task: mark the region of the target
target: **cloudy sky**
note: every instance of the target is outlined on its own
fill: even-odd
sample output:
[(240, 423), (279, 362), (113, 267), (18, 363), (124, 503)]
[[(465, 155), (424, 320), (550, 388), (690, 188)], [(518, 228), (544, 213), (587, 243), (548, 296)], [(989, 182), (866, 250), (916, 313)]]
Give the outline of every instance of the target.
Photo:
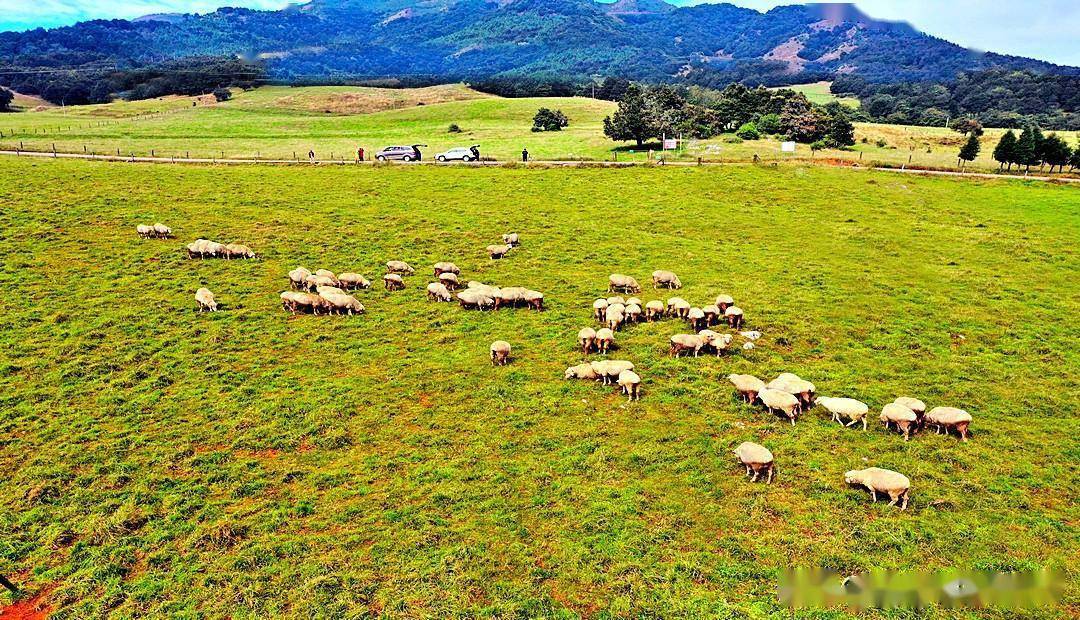
[[(1028, 0), (1024, 2), (1009, 2), (1000, 0), (854, 0), (860, 8), (873, 17), (909, 21), (923, 31), (969, 47), (1038, 58), (1058, 63), (1080, 66), (1080, 3), (1075, 0)], [(63, 25), (90, 18), (129, 18), (156, 12), (206, 12), (221, 6), (242, 6), (268, 9), (286, 6), (286, 0), (0, 0), (0, 30), (22, 30), (34, 27)], [(779, 0), (732, 0), (733, 4), (762, 10), (794, 2)], [(678, 4), (694, 4), (700, 0), (671, 0)]]

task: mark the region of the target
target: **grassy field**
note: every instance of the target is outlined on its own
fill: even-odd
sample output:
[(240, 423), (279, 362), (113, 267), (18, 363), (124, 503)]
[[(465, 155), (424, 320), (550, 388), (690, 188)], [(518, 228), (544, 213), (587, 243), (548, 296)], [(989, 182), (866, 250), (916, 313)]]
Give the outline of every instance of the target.
[[(566, 169), (393, 167), (365, 168), (171, 166), (0, 158), (0, 285), (0, 396), (0, 568), (60, 617), (235, 617), (746, 618), (791, 617), (774, 599), (776, 572), (791, 565), (823, 565), (844, 571), (962, 567), (1008, 570), (1055, 566), (1069, 571), (1065, 604), (1023, 617), (1075, 618), (1080, 611), (1076, 561), (1080, 552), (1077, 438), (1080, 195), (1075, 188), (1017, 181), (958, 181), (816, 167)], [(620, 331), (615, 357), (634, 361), (644, 379), (642, 401), (630, 405), (611, 388), (563, 380), (563, 369), (582, 360), (574, 339), (613, 271), (645, 278), (655, 268), (675, 269), (686, 285), (681, 295), (697, 305), (729, 291), (763, 335), (757, 349), (723, 358), (668, 359), (666, 340), (687, 327), (671, 320)], [(794, 426), (737, 401), (723, 377), (734, 371), (771, 377), (786, 370), (814, 381), (822, 394), (862, 398), (876, 411), (901, 394), (965, 408), (976, 417), (970, 443), (928, 433), (906, 443), (874, 422), (868, 432), (840, 428), (818, 409)], [(277, 299), (296, 265), (358, 271), (377, 281), (389, 259), (406, 259), (419, 269), (404, 292), (363, 291), (366, 316), (287, 317)], [(470, 312), (423, 298), (429, 264), (455, 260), (466, 278), (545, 291), (547, 311)], [(913, 481), (912, 506), (902, 513), (843, 485), (843, 471), (873, 465), (900, 470)], [(729, 451), (744, 439), (762, 442), (777, 456), (778, 478), (771, 486), (748, 483)], [(250, 244), (261, 256), (255, 261), (189, 261), (182, 245), (199, 236)], [(513, 229), (523, 244), (500, 263), (488, 260), (482, 248)], [(158, 220), (173, 225), (177, 240), (140, 240), (134, 226)], [(487, 345), (509, 339), (516, 351), (511, 366), (491, 368)], [(222, 312), (198, 314), (191, 295), (201, 285), (216, 292)], [(964, 613), (932, 608), (918, 618), (1009, 617), (1004, 612)], [(846, 618), (834, 611), (796, 616)]]
[[(568, 159), (646, 161), (657, 143), (640, 148), (630, 143), (615, 143), (602, 136), (602, 120), (616, 109), (611, 102), (583, 98), (505, 99), (484, 95), (458, 84), (413, 90), (337, 87), (266, 87), (236, 94), (233, 100), (218, 104), (210, 97), (193, 98), (173, 97), (158, 100), (63, 108), (0, 116), (0, 148), (67, 152), (104, 154), (281, 159), (304, 158), (310, 149), (321, 159), (353, 158), (359, 145), (370, 154), (385, 145), (424, 143), (429, 157), (448, 148), (479, 143), (485, 156), (502, 161), (518, 161), (522, 148), (528, 148), (534, 159), (555, 160)], [(860, 124), (855, 135), (859, 143), (848, 151), (828, 150), (813, 154), (804, 145), (794, 154), (781, 154), (779, 141), (772, 139), (744, 142), (729, 134), (708, 140), (688, 140), (680, 151), (666, 154), (669, 159), (703, 159), (744, 162), (757, 158), (767, 162), (822, 160), (862, 165), (913, 166), (954, 169), (964, 137), (947, 129)], [(570, 128), (558, 133), (531, 133), (532, 116), (543, 106), (562, 109), (570, 119)], [(967, 168), (979, 171), (997, 170), (991, 153), (1002, 132), (988, 129), (979, 158)], [(463, 134), (448, 133), (451, 123), (461, 126)], [(1063, 134), (1072, 145), (1079, 139), (1076, 133)]]
[(834, 101), (838, 101), (843, 104), (855, 108), (861, 107), (858, 99), (853, 97), (841, 97), (834, 95), (831, 91), (831, 83), (826, 81), (816, 82), (817, 83), (789, 86), (784, 88), (798, 92), (803, 93), (811, 102), (823, 105)]

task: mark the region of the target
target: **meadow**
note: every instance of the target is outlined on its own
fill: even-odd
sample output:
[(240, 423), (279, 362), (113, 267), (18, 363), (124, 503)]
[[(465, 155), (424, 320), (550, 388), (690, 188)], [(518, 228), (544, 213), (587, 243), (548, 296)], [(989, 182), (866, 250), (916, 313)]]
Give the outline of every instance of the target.
[[(522, 149), (527, 147), (533, 159), (643, 162), (660, 157), (658, 144), (616, 143), (603, 136), (603, 119), (617, 109), (613, 102), (584, 98), (500, 98), (476, 92), (460, 84), (418, 89), (394, 89), (335, 87), (266, 87), (235, 93), (234, 99), (217, 104), (212, 97), (168, 97), (156, 100), (49, 109), (41, 111), (0, 115), (0, 149), (124, 155), (207, 158), (305, 159), (311, 149), (319, 160), (354, 159), (357, 147), (365, 147), (369, 157), (378, 149), (391, 144), (426, 144), (427, 158), (452, 147), (480, 144), (484, 156), (505, 162), (519, 160)], [(796, 153), (782, 153), (777, 138), (743, 141), (730, 134), (706, 140), (686, 140), (678, 151), (665, 153), (666, 159), (741, 162), (759, 161), (797, 164), (817, 161), (862, 166), (912, 166), (955, 170), (964, 137), (948, 129), (859, 123), (856, 128), (856, 145), (848, 150), (825, 150), (812, 154), (807, 145), (799, 145)], [(532, 133), (532, 117), (541, 106), (563, 110), (571, 124), (562, 132)], [(982, 153), (966, 169), (978, 171), (998, 170), (991, 154), (1003, 131), (991, 129), (982, 138)], [(831, 97), (823, 83), (803, 87), (812, 98), (823, 101)], [(1079, 141), (1076, 132), (1062, 133), (1071, 145)], [(462, 133), (449, 133), (451, 124), (458, 125)]]
[[(1024, 613), (1024, 618), (1075, 618), (1080, 611), (1077, 411), (1080, 197), (1076, 188), (1042, 183), (940, 179), (807, 166), (702, 168), (214, 167), (1, 158), (0, 163), (0, 285), (0, 405), (0, 569), (57, 618), (133, 617), (847, 618), (846, 610), (790, 613), (775, 601), (775, 579), (785, 567), (819, 565), (848, 573), (876, 567), (935, 570), (954, 566), (1007, 571), (1049, 566), (1066, 570), (1068, 585), (1061, 606)], [(583, 360), (574, 340), (613, 271), (646, 278), (660, 267), (679, 272), (685, 298), (698, 305), (728, 291), (746, 312), (747, 326), (765, 333), (755, 349), (728, 356), (670, 359), (666, 340), (687, 327), (671, 320), (625, 328), (612, 358), (633, 360), (644, 380), (642, 400), (631, 404), (606, 386), (563, 380), (564, 369)], [(877, 411), (900, 394), (966, 409), (975, 417), (971, 442), (927, 433), (906, 443), (874, 420), (867, 432), (839, 427), (817, 408), (795, 426), (738, 401), (724, 376), (737, 371), (768, 377), (795, 371), (827, 395), (857, 397)], [(294, 266), (361, 272), (376, 282), (388, 259), (406, 259), (418, 269), (404, 292), (363, 291), (364, 316), (288, 316), (277, 300)], [(430, 264), (454, 260), (465, 278), (544, 291), (547, 310), (478, 313), (424, 299)], [(844, 471), (870, 465), (896, 469), (912, 479), (912, 505), (903, 513), (843, 484)], [(778, 458), (774, 484), (749, 484), (730, 451), (746, 439), (765, 444)], [(246, 243), (260, 255), (251, 261), (190, 260), (182, 246), (197, 237)], [(871, 612), (867, 618), (1006, 618), (1008, 611)], [(521, 233), (522, 245), (502, 261), (490, 261), (482, 249), (508, 230)], [(134, 226), (158, 220), (174, 227), (176, 240), (140, 240)], [(498, 338), (515, 346), (512, 365), (492, 368), (487, 346)], [(193, 292), (202, 285), (216, 292), (221, 312), (196, 313)]]

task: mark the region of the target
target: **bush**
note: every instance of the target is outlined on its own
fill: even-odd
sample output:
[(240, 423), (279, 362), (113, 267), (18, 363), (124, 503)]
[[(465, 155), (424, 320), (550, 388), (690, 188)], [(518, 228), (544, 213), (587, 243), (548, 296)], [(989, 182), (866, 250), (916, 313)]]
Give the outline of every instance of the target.
[(810, 149), (814, 152), (826, 149), (830, 146), (827, 140), (821, 139), (814, 142), (810, 144)]
[(749, 122), (742, 125), (736, 132), (736, 136), (744, 140), (757, 140), (761, 138), (756, 124), (752, 122)]
[(232, 97), (231, 91), (227, 88), (217, 88), (212, 93), (217, 102), (229, 101)]
[(553, 110), (546, 108), (540, 108), (534, 117), (532, 131), (536, 132), (543, 131), (560, 131), (569, 125), (568, 119), (561, 110)]
[(456, 134), (458, 133), (462, 133), (462, 130), (458, 124), (455, 123), (448, 126), (448, 133)]
[(756, 124), (757, 129), (761, 134), (772, 135), (780, 133), (781, 129), (779, 115), (774, 113), (764, 115), (759, 118)]
[(14, 99), (14, 95), (11, 91), (4, 88), (0, 88), (0, 111), (6, 111), (10, 109), (10, 105)]

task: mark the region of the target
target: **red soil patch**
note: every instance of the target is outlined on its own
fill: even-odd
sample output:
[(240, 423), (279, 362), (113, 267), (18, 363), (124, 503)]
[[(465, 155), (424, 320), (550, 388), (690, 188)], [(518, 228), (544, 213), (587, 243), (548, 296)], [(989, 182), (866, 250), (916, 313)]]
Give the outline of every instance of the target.
[(51, 612), (51, 607), (46, 600), (52, 588), (47, 588), (30, 598), (21, 600), (0, 610), (0, 620), (43, 620), (47, 618)]

